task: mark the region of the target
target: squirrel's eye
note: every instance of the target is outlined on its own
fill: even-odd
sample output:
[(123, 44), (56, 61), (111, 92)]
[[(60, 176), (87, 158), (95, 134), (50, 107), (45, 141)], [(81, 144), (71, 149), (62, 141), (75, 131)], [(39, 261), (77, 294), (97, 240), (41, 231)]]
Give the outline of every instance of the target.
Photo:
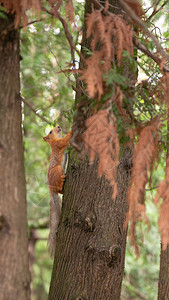
[(52, 130), (51, 129), (50, 134), (52, 134)]

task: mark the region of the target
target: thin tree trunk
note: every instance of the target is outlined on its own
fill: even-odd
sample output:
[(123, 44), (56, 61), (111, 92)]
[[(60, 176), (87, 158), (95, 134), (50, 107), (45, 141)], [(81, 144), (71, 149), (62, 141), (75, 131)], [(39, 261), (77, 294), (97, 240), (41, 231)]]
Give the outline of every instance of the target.
[(28, 259), (28, 247), (27, 224), (26, 201), (26, 192), (23, 151), (22, 132), (21, 122), (22, 120), (20, 94), (19, 62), (20, 58), (19, 47), (19, 34), (17, 30), (14, 30), (14, 16), (8, 15), (8, 20), (0, 19), (0, 164), (1, 168), (0, 177), (0, 300), (25, 300), (30, 299), (30, 277)]

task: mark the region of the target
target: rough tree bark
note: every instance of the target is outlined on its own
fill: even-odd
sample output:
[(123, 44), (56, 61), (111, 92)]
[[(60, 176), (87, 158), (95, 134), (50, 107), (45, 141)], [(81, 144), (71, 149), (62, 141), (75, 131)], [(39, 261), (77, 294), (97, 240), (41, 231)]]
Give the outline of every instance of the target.
[(123, 276), (126, 240), (126, 231), (123, 226), (127, 209), (126, 200), (126, 192), (129, 182), (130, 164), (129, 166), (130, 157), (125, 154), (118, 168), (118, 176), (119, 194), (115, 201), (112, 200), (112, 189), (106, 181), (104, 177), (97, 179), (97, 162), (93, 166), (89, 166), (87, 161), (79, 163), (73, 162), (69, 165), (68, 176), (66, 183), (61, 224), (57, 236), (57, 247), (55, 257), (50, 294), (49, 299), (109, 299), (116, 300), (120, 299), (121, 285)]
[[(161, 243), (160, 265), (159, 275), (158, 288), (158, 300), (168, 300), (169, 298), (169, 246), (168, 244), (166, 250), (163, 250), (163, 246)], [(169, 156), (169, 145), (167, 145), (167, 159)], [(168, 132), (169, 132), (169, 121), (168, 122), (167, 120), (167, 124)], [(169, 142), (169, 133), (167, 135), (167, 139)], [(169, 110), (168, 112), (168, 120), (169, 120)]]
[[(64, 189), (64, 194), (61, 221), (57, 234), (57, 243), (51, 283), (49, 295), (49, 300), (83, 299), (90, 300), (109, 299), (116, 300), (120, 299), (121, 287), (123, 277), (125, 256), (126, 240), (127, 230), (124, 229), (124, 222), (128, 207), (126, 197), (130, 177), (131, 163), (131, 151), (127, 148), (124, 152), (119, 165), (117, 179), (119, 191), (118, 195), (114, 201), (112, 198), (112, 188), (106, 180), (104, 176), (99, 180), (97, 173), (97, 161), (90, 167), (86, 158), (82, 161), (77, 161), (71, 158), (68, 168), (68, 173)], [(87, 0), (85, 14), (91, 11), (91, 1)], [(82, 43), (85, 47), (89, 48), (90, 41), (86, 41), (84, 37)], [(108, 1), (113, 5), (118, 6), (117, 1)], [(82, 33), (87, 30), (85, 24)], [(121, 12), (117, 8), (116, 13)]]
[(0, 129), (0, 163), (1, 167), (0, 178), (0, 263), (0, 300), (17, 300), (19, 299), (26, 300), (30, 299), (30, 277), (28, 261), (28, 248), (27, 225), (26, 200), (26, 190), (24, 166), (24, 162), (21, 121), (22, 121), (20, 94), (19, 62), (20, 58), (19, 47), (19, 35), (18, 31), (14, 29), (14, 16), (8, 15), (8, 20), (0, 19)]
[(166, 250), (162, 250), (162, 245), (161, 247), (160, 264), (159, 280), (158, 285), (158, 300), (168, 300), (169, 298), (169, 247), (168, 245)]

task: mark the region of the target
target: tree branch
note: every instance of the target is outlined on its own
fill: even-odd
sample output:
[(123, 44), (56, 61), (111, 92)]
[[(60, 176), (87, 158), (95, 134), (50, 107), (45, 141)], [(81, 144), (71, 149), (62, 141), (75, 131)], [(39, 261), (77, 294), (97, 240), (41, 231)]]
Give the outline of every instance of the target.
[(169, 56), (164, 50), (161, 46), (157, 38), (151, 33), (147, 27), (146, 23), (141, 20), (135, 13), (123, 0), (119, 0), (120, 3), (123, 8), (134, 21), (135, 21), (137, 25), (141, 27), (146, 34), (151, 38), (155, 45), (159, 53), (168, 61), (169, 61)]
[(51, 53), (54, 57), (58, 66), (59, 66), (61, 73), (64, 73), (65, 76), (71, 84), (75, 83), (69, 78), (70, 77), (66, 75), (65, 70), (63, 70), (61, 65), (60, 65), (59, 61), (53, 51), (49, 45), (48, 46), (48, 47)]
[(65, 32), (65, 34), (69, 43), (71, 51), (71, 56), (73, 63), (75, 63), (75, 59), (74, 52), (75, 50), (79, 56), (80, 57), (82, 61), (86, 61), (85, 60), (83, 56), (76, 47), (73, 41), (73, 38), (69, 31), (68, 26), (66, 22), (61, 16), (59, 12), (55, 10), (56, 11), (52, 12), (48, 10), (44, 7), (42, 7), (42, 10), (46, 12), (54, 17), (58, 18), (62, 24)]
[(96, 0), (91, 0), (91, 1), (94, 5), (96, 9), (102, 9), (103, 11), (104, 7), (101, 3)]
[[(160, 11), (161, 11), (164, 6), (168, 3), (168, 0), (166, 0), (160, 7), (159, 9), (155, 9), (157, 8), (157, 4), (156, 6), (152, 13), (148, 18), (147, 20), (149, 20), (156, 14)], [(160, 2), (159, 0), (158, 2)]]
[[(159, 65), (161, 64), (161, 59), (156, 55), (145, 47), (144, 45), (140, 43), (136, 37), (137, 36), (133, 36), (133, 42), (136, 47), (151, 58)], [(169, 67), (168, 69), (167, 64), (166, 66), (164, 63), (162, 67), (164, 72), (169, 72)]]
[(32, 106), (29, 102), (27, 102), (24, 98), (20, 96), (20, 100), (27, 106), (29, 107), (32, 112), (42, 120), (47, 123), (51, 125), (53, 123), (49, 121), (45, 118), (46, 117), (41, 116)]
[(158, 186), (153, 187), (148, 189), (145, 189), (145, 191), (150, 191), (158, 188)]
[[(108, 6), (118, 10), (121, 10), (121, 8), (117, 6), (115, 6), (109, 3), (108, 5), (110, 5)], [(102, 1), (100, 0), (100, 2), (105, 4), (105, 1)]]
[(136, 288), (132, 285), (128, 283), (125, 282), (123, 283), (125, 287), (129, 289), (129, 288), (132, 289), (132, 290), (139, 298), (144, 300), (148, 300), (148, 298)]
[[(40, 18), (42, 19), (35, 20), (27, 23), (26, 26), (26, 27), (35, 23), (40, 22), (45, 20), (45, 18)], [(23, 29), (24, 27), (23, 26), (19, 26), (19, 29)]]

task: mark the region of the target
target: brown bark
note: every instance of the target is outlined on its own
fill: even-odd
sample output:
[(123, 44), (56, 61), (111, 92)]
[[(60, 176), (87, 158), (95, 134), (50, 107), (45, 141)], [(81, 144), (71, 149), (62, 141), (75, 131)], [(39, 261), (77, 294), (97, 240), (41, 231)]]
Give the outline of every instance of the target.
[(80, 163), (72, 162), (69, 166), (68, 175), (65, 188), (63, 212), (60, 226), (57, 235), (57, 245), (50, 292), (49, 299), (55, 300), (70, 299), (109, 299), (116, 300), (120, 299), (121, 287), (123, 276), (126, 239), (126, 230), (124, 230), (124, 222), (127, 209), (126, 198), (126, 193), (129, 181), (131, 161), (130, 152), (127, 148), (125, 152), (118, 169), (118, 180), (119, 192), (118, 196), (114, 201), (112, 198), (112, 189), (104, 177), (98, 180), (97, 173), (97, 163), (90, 167), (87, 162)]
[[(72, 158), (69, 164), (67, 177), (64, 189), (64, 196), (60, 226), (56, 235), (56, 250), (49, 296), (49, 300), (83, 299), (86, 300), (105, 300), (109, 299), (116, 300), (120, 299), (122, 281), (124, 269), (125, 253), (127, 229), (124, 229), (124, 223), (128, 207), (126, 197), (130, 177), (131, 163), (131, 151), (127, 148), (124, 152), (118, 168), (118, 183), (119, 193), (115, 200), (112, 199), (112, 188), (106, 180), (104, 176), (100, 179), (97, 173), (97, 161), (91, 167), (86, 159), (78, 161)], [(83, 100), (78, 104), (78, 108), (75, 127), (79, 129), (82, 133), (86, 116), (88, 115), (88, 105), (87, 101)], [(85, 47), (90, 48), (90, 40), (86, 40), (84, 33), (82, 43)], [(86, 0), (86, 5), (85, 16), (91, 9), (91, 1)], [(79, 82), (76, 83), (79, 90), (77, 98), (81, 97), (81, 92), (79, 88)], [(117, 1), (108, 1), (113, 5), (117, 5)], [(84, 23), (83, 34), (86, 30), (86, 26)], [(80, 141), (81, 135), (77, 135)]]
[[(158, 285), (158, 300), (168, 300), (169, 298), (169, 246), (168, 244), (166, 250), (163, 250), (162, 243), (161, 245), (160, 264), (159, 278)], [(167, 136), (167, 141), (169, 141), (169, 108), (168, 110), (168, 114), (167, 127), (168, 131)], [(169, 156), (169, 145), (167, 145), (167, 153), (166, 158), (168, 158)]]
[(28, 248), (27, 225), (26, 202), (25, 174), (24, 169), (24, 162), (21, 121), (22, 121), (20, 94), (19, 61), (20, 57), (19, 50), (19, 32), (15, 30), (13, 25), (14, 17), (8, 14), (8, 20), (0, 19), (0, 129), (0, 163), (1, 167), (0, 178), (0, 263), (0, 300), (16, 300), (20, 299), (25, 300), (30, 299), (30, 277), (28, 261)]
[(169, 298), (169, 247), (168, 245), (166, 249), (167, 250), (163, 251), (161, 246), (160, 264), (159, 280), (158, 285), (158, 300), (168, 300)]

